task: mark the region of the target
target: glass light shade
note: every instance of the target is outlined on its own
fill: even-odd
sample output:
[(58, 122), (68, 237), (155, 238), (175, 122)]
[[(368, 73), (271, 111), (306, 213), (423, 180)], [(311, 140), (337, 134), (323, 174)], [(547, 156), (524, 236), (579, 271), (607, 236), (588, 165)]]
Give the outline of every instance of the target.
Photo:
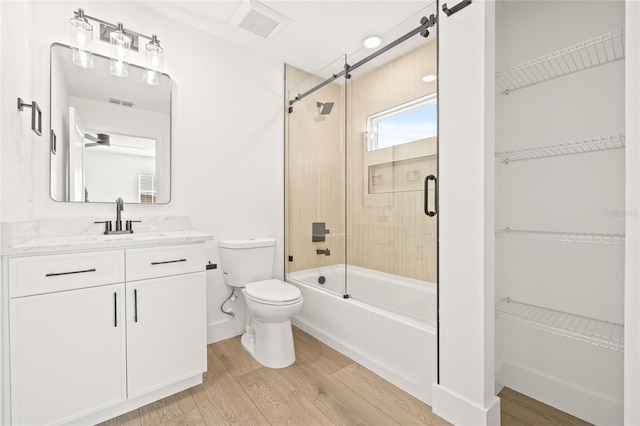
[(75, 47), (72, 51), (72, 59), (73, 63), (83, 68), (90, 69), (94, 68), (94, 64), (93, 57), (92, 53), (85, 50), (75, 49)]
[(162, 72), (163, 66), (164, 48), (160, 47), (154, 35), (154, 40), (146, 45), (145, 53), (146, 57), (147, 65), (147, 69), (159, 72)]
[(159, 73), (155, 71), (150, 70), (146, 70), (143, 74), (143, 80), (146, 84), (151, 85), (158, 85), (159, 83)]
[(159, 85), (159, 75), (163, 69), (164, 50), (159, 44), (156, 35), (153, 35), (151, 41), (145, 46), (146, 66), (146, 71), (144, 74), (144, 81), (150, 85)]
[(123, 78), (128, 76), (128, 63), (122, 61), (114, 60), (112, 58), (110, 65), (110, 73), (118, 77), (123, 77)]
[(111, 54), (110, 73), (119, 77), (128, 77), (128, 65), (130, 61), (130, 53), (131, 39), (123, 32), (121, 23), (119, 24), (118, 29), (110, 33)]
[(79, 17), (70, 18), (70, 45), (72, 49), (72, 57), (73, 63), (83, 68), (93, 68), (94, 64), (92, 54), (93, 26), (84, 19)]

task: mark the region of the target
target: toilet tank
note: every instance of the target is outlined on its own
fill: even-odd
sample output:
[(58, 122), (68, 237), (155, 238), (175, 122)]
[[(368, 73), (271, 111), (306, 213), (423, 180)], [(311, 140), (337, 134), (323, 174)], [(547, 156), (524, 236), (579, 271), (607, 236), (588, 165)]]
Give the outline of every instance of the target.
[(235, 287), (244, 287), (247, 283), (264, 280), (272, 278), (272, 274), (276, 240), (273, 238), (252, 238), (246, 239), (220, 240), (219, 245), (221, 267), (226, 284)]

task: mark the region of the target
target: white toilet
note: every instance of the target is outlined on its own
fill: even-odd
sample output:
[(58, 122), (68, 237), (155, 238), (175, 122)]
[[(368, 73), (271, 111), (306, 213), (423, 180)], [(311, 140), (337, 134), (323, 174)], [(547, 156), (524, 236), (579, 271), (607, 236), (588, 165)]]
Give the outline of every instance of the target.
[(290, 319), (300, 310), (303, 300), (300, 290), (295, 286), (276, 279), (271, 279), (276, 243), (275, 238), (256, 238), (252, 239), (224, 240), (219, 242), (221, 267), (227, 286), (241, 288), (246, 302), (250, 318), (245, 333), (241, 339), (243, 347), (262, 365), (272, 368), (283, 368), (295, 363), (295, 353)]

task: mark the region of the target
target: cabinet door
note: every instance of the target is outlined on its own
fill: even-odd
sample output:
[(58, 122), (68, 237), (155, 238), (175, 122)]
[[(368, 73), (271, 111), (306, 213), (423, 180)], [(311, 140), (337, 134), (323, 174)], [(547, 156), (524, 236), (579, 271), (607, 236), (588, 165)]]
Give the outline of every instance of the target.
[(58, 424), (69, 421), (126, 399), (126, 340), (124, 317), (124, 283), (105, 286), (18, 298), (10, 300), (11, 401), (11, 423), (18, 425)]
[(206, 323), (205, 278), (204, 272), (194, 273), (127, 283), (127, 330), (128, 394), (130, 398), (202, 373), (206, 370)]

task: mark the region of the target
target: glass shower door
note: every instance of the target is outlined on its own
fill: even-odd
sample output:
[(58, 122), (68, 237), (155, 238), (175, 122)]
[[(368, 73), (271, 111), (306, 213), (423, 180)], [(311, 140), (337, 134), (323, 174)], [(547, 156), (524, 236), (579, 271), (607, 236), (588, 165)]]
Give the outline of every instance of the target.
[(340, 78), (307, 95), (305, 93), (331, 76), (336, 70), (344, 68), (344, 58), (326, 66), (326, 74), (322, 71), (314, 75), (287, 64), (286, 73), (287, 99), (296, 101), (289, 108), (286, 120), (286, 226), (286, 245), (287, 249), (286, 268), (287, 278), (312, 285), (340, 296), (345, 294), (345, 160), (344, 137), (345, 93), (344, 78)]
[[(437, 174), (437, 57), (435, 37), (415, 35), (393, 49), (378, 56), (352, 72), (347, 84), (346, 144), (347, 178), (346, 192), (347, 212), (347, 293), (350, 297), (395, 313), (434, 324), (436, 320), (437, 238), (436, 192)], [(398, 27), (395, 31), (403, 35), (420, 23), (420, 18), (435, 13), (435, 3)], [(349, 56), (348, 63), (355, 63), (372, 52), (363, 50)], [(393, 40), (398, 36), (392, 33), (383, 36), (387, 40)]]

